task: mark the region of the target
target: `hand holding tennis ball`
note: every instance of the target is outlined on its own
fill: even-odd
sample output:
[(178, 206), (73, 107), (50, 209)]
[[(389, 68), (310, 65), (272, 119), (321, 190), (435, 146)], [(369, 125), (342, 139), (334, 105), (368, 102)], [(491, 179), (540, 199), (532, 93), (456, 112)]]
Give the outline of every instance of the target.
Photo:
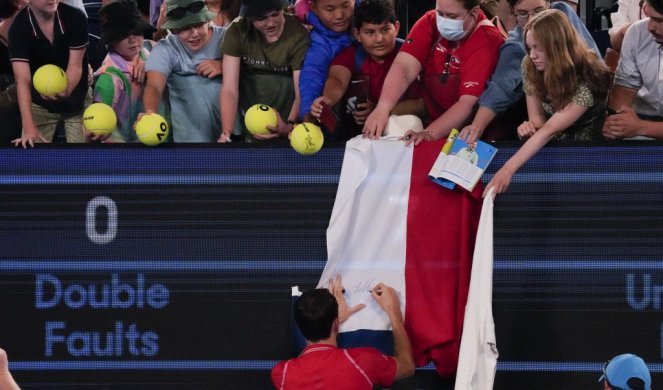
[(43, 96), (48, 97), (54, 97), (65, 92), (67, 88), (67, 82), (68, 84), (67, 76), (64, 70), (56, 65), (50, 64), (46, 64), (37, 69), (34, 74), (32, 82), (35, 90)]
[(150, 113), (140, 116), (135, 125), (136, 134), (139, 140), (144, 144), (150, 146), (155, 146), (165, 142), (169, 134), (169, 127), (167, 122), (161, 115), (154, 113)]
[(278, 115), (275, 109), (267, 105), (261, 104), (255, 104), (246, 111), (245, 118), (245, 126), (250, 133), (254, 135), (265, 135), (270, 134), (270, 130), (266, 127), (269, 126), (276, 128), (278, 125)]

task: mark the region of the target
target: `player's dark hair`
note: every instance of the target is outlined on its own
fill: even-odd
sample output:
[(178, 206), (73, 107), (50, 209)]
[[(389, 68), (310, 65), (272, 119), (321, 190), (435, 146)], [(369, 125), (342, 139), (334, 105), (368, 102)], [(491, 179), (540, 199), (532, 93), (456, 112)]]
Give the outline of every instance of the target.
[(356, 7), (354, 15), (354, 25), (358, 30), (364, 23), (371, 24), (395, 23), (397, 19), (392, 5), (389, 0), (364, 0)]
[(5, 19), (10, 18), (15, 14), (18, 9), (18, 2), (15, 0), (3, 0), (1, 1), (0, 2), (0, 19)]
[(326, 289), (315, 289), (303, 293), (294, 305), (294, 314), (295, 320), (301, 332), (308, 341), (315, 342), (320, 340), (329, 338), (331, 334), (333, 322), (338, 317), (338, 304), (334, 296)]
[(653, 9), (659, 13), (663, 14), (663, 0), (647, 0), (647, 2)]

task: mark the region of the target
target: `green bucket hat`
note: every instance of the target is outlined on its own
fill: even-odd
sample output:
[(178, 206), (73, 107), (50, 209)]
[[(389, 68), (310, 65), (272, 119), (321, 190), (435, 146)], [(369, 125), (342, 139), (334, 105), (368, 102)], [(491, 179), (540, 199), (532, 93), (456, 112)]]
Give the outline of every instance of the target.
[(166, 9), (167, 7), (166, 21), (161, 28), (166, 29), (178, 29), (206, 22), (215, 19), (216, 15), (208, 10), (206, 3), (202, 0), (166, 0)]

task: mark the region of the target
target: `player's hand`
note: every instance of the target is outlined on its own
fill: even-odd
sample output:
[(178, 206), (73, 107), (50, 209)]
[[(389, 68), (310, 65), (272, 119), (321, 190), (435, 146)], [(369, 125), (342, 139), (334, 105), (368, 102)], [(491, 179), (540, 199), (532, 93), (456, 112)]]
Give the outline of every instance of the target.
[(337, 275), (334, 280), (330, 279), (328, 285), (329, 291), (333, 294), (337, 301), (338, 305), (338, 317), (339, 323), (345, 322), (350, 316), (364, 308), (366, 304), (359, 304), (352, 307), (348, 307), (344, 295), (344, 289), (342, 283), (342, 279), (341, 275)]
[(379, 283), (371, 289), (371, 294), (374, 299), (382, 309), (389, 317), (391, 321), (398, 320), (402, 323), (402, 314), (400, 308), (400, 301), (397, 292), (393, 288), (388, 286), (383, 283)]

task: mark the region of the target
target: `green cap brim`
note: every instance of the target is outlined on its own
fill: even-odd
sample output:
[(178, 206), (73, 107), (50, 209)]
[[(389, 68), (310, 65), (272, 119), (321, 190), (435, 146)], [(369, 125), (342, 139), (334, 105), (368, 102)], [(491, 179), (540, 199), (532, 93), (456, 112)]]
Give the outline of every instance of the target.
[(203, 11), (193, 14), (188, 14), (180, 19), (172, 20), (168, 20), (162, 25), (161, 29), (180, 29), (185, 27), (202, 23), (210, 21), (216, 18), (216, 14), (208, 11)]

